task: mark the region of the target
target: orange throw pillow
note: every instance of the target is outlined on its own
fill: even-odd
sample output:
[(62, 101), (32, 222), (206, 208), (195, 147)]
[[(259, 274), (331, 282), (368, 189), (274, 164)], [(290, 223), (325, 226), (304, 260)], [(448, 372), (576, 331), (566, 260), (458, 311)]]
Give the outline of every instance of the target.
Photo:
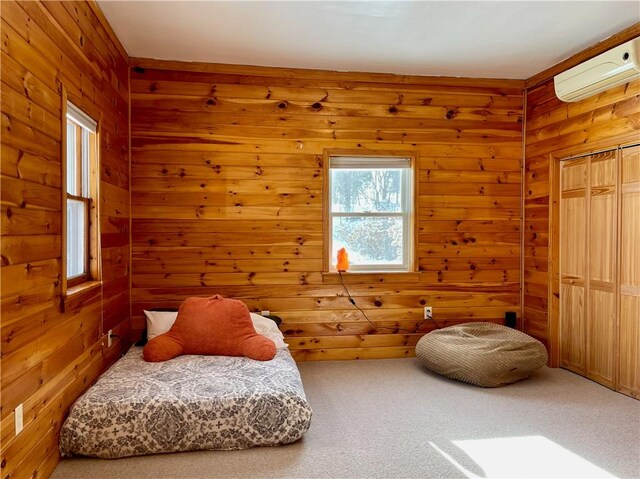
[(165, 361), (181, 355), (210, 355), (243, 356), (258, 360), (265, 361), (273, 359), (276, 353), (275, 344), (269, 339), (256, 333), (247, 307), (243, 302), (216, 295), (210, 298), (191, 297), (186, 299), (181, 305), (175, 322), (169, 331), (150, 340), (144, 348), (143, 355), (145, 360), (149, 362)]

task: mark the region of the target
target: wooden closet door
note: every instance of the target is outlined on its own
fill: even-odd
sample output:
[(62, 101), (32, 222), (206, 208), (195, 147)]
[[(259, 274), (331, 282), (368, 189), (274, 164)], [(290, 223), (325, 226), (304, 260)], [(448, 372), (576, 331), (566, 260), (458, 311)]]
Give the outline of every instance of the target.
[(619, 317), (619, 374), (618, 389), (623, 393), (636, 397), (640, 397), (640, 242), (640, 146), (621, 150), (620, 241), (620, 294)]
[(588, 158), (579, 158), (561, 162), (560, 183), (561, 190), (560, 213), (560, 317), (561, 366), (581, 374), (586, 374), (586, 340), (585, 321), (586, 309), (585, 299), (587, 273), (586, 269), (587, 207), (587, 176)]
[(588, 278), (586, 285), (586, 291), (588, 304), (586, 314), (586, 376), (611, 388), (615, 387), (616, 356), (617, 344), (617, 290), (616, 286), (617, 240), (617, 163), (618, 151), (614, 150), (587, 157), (588, 167), (587, 188), (589, 200), (588, 213), (588, 251), (585, 259)]

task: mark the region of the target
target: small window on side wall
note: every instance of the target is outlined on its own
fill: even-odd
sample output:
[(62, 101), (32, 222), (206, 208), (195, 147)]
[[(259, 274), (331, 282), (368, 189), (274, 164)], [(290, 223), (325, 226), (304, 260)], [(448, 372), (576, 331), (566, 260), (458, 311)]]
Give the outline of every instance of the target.
[(65, 221), (64, 238), (64, 263), (66, 289), (75, 287), (83, 283), (99, 280), (99, 247), (98, 216), (98, 145), (97, 122), (71, 103), (67, 103), (67, 109), (65, 125), (66, 135), (65, 159), (64, 160), (66, 193), (63, 198), (63, 208)]
[(350, 272), (405, 272), (413, 270), (414, 244), (414, 159), (410, 156), (329, 156), (325, 203), (326, 227), (328, 231), (326, 235), (325, 266), (328, 271), (336, 271), (335, 265), (338, 250), (344, 247), (349, 254)]

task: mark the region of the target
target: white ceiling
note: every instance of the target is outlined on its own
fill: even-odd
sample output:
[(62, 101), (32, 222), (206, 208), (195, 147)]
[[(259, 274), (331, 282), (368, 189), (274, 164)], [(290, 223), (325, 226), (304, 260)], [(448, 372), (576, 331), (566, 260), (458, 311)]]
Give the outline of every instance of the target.
[(602, 40), (640, 21), (640, 1), (630, 1), (354, 1), (140, 1), (98, 0), (99, 5), (130, 56), (172, 60), (352, 71), (448, 76), (525, 79)]

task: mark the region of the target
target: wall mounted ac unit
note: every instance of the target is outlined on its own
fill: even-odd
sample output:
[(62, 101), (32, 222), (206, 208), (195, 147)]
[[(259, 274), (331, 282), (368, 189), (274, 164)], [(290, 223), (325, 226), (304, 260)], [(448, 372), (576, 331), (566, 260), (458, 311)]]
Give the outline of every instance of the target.
[(616, 86), (628, 83), (640, 77), (640, 37), (612, 49), (580, 64), (554, 77), (554, 85), (556, 94), (559, 99), (566, 102), (573, 102), (581, 100)]

